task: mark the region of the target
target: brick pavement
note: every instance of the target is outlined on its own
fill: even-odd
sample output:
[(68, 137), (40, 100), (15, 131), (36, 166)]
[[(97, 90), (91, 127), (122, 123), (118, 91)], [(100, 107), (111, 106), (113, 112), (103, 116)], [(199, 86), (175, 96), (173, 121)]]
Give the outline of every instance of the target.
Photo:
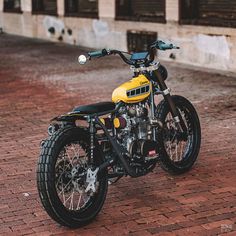
[(236, 235), (236, 126), (236, 77), (228, 77), (196, 69), (187, 69), (182, 66), (166, 63), (170, 71), (169, 85), (176, 94), (181, 94), (189, 98), (196, 106), (201, 119), (203, 138), (201, 152), (197, 163), (191, 171), (181, 176), (170, 176), (158, 167), (149, 175), (136, 179), (124, 178), (114, 185), (110, 186), (107, 199), (102, 210), (95, 221), (84, 228), (72, 230), (59, 226), (47, 216), (41, 206), (36, 189), (35, 172), (40, 140), (45, 137), (48, 123), (50, 118), (56, 115), (69, 110), (75, 105), (104, 100), (109, 100), (112, 90), (120, 83), (124, 82), (129, 74), (128, 68), (116, 58), (103, 59), (94, 61), (82, 67), (76, 63), (76, 56), (82, 53), (81, 49), (66, 45), (6, 35), (0, 35), (0, 167), (0, 235), (117, 235), (143, 236), (148, 235)]

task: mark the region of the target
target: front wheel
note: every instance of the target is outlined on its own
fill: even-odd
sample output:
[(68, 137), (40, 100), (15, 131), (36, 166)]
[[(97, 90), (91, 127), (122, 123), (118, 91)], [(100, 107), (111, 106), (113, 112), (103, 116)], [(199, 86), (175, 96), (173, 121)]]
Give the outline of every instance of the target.
[(187, 128), (187, 133), (183, 136), (179, 130), (171, 114), (170, 109), (168, 104), (164, 99), (157, 107), (156, 118), (160, 120), (163, 124), (163, 127), (160, 140), (163, 151), (161, 155), (160, 154), (161, 167), (166, 171), (173, 174), (179, 174), (183, 173), (187, 171), (192, 167), (196, 160), (198, 156), (200, 148), (201, 140), (201, 130), (198, 115), (195, 109), (191, 103), (184, 97), (175, 95), (176, 96), (172, 96), (173, 101)]
[(37, 177), (37, 183), (40, 199), (45, 209), (52, 219), (65, 226), (74, 228), (82, 226), (92, 221), (102, 208), (106, 195), (108, 186), (107, 173), (108, 172), (100, 173), (98, 175), (97, 181), (94, 180), (92, 189), (88, 187), (89, 184), (87, 174), (92, 172), (94, 173), (97, 168), (103, 161), (103, 156), (98, 147), (98, 142), (93, 153), (93, 162), (90, 157), (90, 141), (88, 132), (76, 127), (67, 127), (57, 131), (43, 144), (38, 164)]

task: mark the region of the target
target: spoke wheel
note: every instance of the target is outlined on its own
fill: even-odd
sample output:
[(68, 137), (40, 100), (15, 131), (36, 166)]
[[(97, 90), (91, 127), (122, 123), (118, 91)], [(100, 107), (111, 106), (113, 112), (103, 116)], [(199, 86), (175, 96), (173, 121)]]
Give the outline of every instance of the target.
[[(94, 193), (88, 192), (85, 191), (87, 186), (86, 179), (86, 175), (88, 167), (89, 167), (88, 162), (88, 155), (87, 151), (83, 149), (79, 143), (72, 143), (65, 146), (58, 156), (58, 158), (55, 167), (55, 182), (57, 193), (60, 199), (63, 204), (68, 210), (77, 211), (86, 207)], [(98, 188), (98, 181), (96, 184)]]
[(161, 163), (162, 168), (167, 171), (173, 174), (178, 174), (183, 173), (187, 171), (192, 167), (196, 160), (200, 149), (201, 137), (201, 131), (199, 119), (196, 111), (192, 104), (185, 98), (180, 96), (171, 96), (187, 128), (187, 132), (183, 135), (179, 129), (173, 118), (168, 106), (167, 102), (163, 100), (158, 106), (156, 116), (163, 124), (163, 128), (159, 138), (159, 143), (162, 148), (160, 157)]
[(42, 148), (38, 164), (37, 177), (37, 184), (40, 198), (43, 205), (48, 214), (56, 221), (62, 225), (75, 228), (88, 224), (92, 220), (94, 219), (101, 209), (105, 200), (108, 186), (107, 171), (102, 172), (97, 175), (97, 179), (95, 179), (93, 191), (89, 188), (87, 188), (90, 183), (87, 179), (87, 172), (95, 169), (104, 162), (102, 153), (97, 142), (93, 153), (93, 161), (91, 161), (90, 154), (90, 137), (88, 132), (76, 127), (67, 127), (57, 132), (46, 141)]
[(187, 113), (185, 112), (187, 111), (182, 111), (178, 109), (181, 116), (187, 128), (187, 138), (183, 139), (179, 130), (170, 112), (167, 115), (164, 124), (163, 139), (165, 147), (165, 149), (171, 161), (176, 162), (180, 162), (185, 158), (187, 153), (190, 151), (193, 144), (193, 138), (192, 125), (190, 121), (189, 123), (189, 118)]

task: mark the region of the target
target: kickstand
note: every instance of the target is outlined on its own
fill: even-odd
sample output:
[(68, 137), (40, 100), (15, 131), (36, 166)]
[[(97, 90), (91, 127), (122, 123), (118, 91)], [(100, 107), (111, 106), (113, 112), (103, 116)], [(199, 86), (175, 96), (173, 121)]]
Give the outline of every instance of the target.
[(118, 177), (114, 180), (113, 181), (114, 178), (111, 179), (113, 180), (109, 179), (108, 181), (108, 184), (111, 185), (115, 183), (121, 178), (124, 176), (120, 176)]

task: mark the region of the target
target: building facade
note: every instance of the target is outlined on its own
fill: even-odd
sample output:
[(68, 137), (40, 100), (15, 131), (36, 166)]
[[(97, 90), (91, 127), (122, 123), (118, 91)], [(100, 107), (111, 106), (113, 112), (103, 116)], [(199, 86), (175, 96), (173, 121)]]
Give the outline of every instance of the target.
[(145, 50), (148, 44), (158, 38), (164, 40), (172, 42), (181, 47), (181, 50), (175, 50), (163, 52), (159, 52), (159, 57), (168, 60), (172, 60), (183, 63), (217, 69), (236, 72), (236, 2), (229, 0), (0, 0), (0, 26), (3, 32), (30, 37), (59, 41), (80, 46), (92, 48), (117, 48), (115, 49), (134, 51)]

